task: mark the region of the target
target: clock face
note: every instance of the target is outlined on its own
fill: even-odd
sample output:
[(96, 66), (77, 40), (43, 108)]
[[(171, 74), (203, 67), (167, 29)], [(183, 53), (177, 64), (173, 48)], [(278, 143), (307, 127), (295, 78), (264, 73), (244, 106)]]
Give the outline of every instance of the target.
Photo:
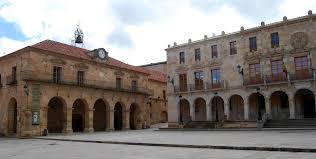
[(98, 54), (99, 58), (104, 59), (106, 56), (106, 52), (102, 49), (101, 48), (98, 52)]

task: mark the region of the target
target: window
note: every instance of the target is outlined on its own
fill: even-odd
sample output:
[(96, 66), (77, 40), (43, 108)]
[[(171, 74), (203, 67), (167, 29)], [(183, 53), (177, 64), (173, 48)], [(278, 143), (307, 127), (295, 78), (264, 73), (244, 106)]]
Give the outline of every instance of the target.
[(212, 45), (211, 48), (212, 58), (217, 58), (218, 56), (218, 54), (217, 45)]
[(12, 75), (11, 73), (12, 77), (12, 83), (17, 83), (17, 77), (16, 79), (17, 75), (16, 76), (17, 72), (17, 67), (15, 66), (13, 67), (12, 68)]
[(276, 33), (272, 33), (271, 36), (271, 48), (275, 48), (279, 47), (279, 37), (278, 32), (274, 32)]
[(248, 81), (252, 84), (256, 84), (261, 83), (262, 79), (261, 81), (261, 70), (260, 63), (256, 63), (254, 64), (250, 64), (249, 67), (249, 71), (250, 81)]
[(214, 69), (212, 70), (211, 71), (212, 84), (212, 88), (219, 88), (220, 86), (221, 81), (220, 74), (220, 69)]
[(166, 99), (166, 92), (167, 91), (163, 90), (163, 99)]
[(116, 78), (116, 89), (121, 89), (121, 86), (122, 82), (121, 78)]
[(286, 79), (286, 73), (285, 75), (286, 70), (284, 70), (283, 61), (281, 60), (277, 60), (275, 61), (271, 61), (271, 65), (272, 77), (272, 81), (281, 81)]
[(255, 51), (257, 51), (257, 42), (256, 37), (253, 37), (249, 38), (249, 44), (250, 52)]
[(60, 83), (61, 81), (61, 74), (62, 68), (57, 66), (54, 66), (53, 69), (53, 82), (56, 83)]
[(203, 71), (198, 71), (200, 72), (195, 72), (195, 90), (202, 90), (203, 88), (203, 79), (204, 75)]
[(84, 83), (84, 71), (78, 71), (77, 74), (77, 84), (78, 86), (82, 86)]
[(187, 78), (186, 74), (180, 74), (179, 76), (180, 90), (181, 92), (186, 91), (187, 91)]
[(230, 55), (232, 55), (237, 54), (236, 41), (232, 41), (231, 43), (230, 41)]
[(201, 60), (200, 49), (195, 49), (195, 61), (200, 61)]
[(180, 52), (179, 54), (180, 58), (180, 64), (185, 63), (185, 57), (184, 52)]
[(134, 79), (131, 84), (131, 87), (132, 91), (136, 91), (137, 89), (137, 83)]
[(296, 77), (299, 79), (303, 79), (309, 76), (309, 64), (308, 60), (309, 61), (307, 56), (304, 56), (300, 57), (296, 57), (295, 60), (295, 65)]

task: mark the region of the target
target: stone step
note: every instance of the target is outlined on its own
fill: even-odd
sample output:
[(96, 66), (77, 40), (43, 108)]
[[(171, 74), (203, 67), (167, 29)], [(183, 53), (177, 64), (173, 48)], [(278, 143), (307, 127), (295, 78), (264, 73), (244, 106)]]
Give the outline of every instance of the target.
[(185, 128), (215, 128), (216, 122), (208, 121), (190, 121), (192, 122), (188, 122), (184, 127)]
[(316, 119), (292, 119), (290, 120), (270, 120), (266, 123), (264, 127), (267, 128), (290, 128), (301, 127), (299, 128), (306, 127), (316, 127)]

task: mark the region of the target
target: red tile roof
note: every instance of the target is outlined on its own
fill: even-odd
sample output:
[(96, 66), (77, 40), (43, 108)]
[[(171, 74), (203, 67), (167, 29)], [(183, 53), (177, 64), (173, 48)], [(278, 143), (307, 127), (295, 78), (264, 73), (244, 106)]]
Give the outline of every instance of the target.
[[(91, 51), (89, 50), (73, 46), (58, 42), (50, 40), (45, 40), (43, 41), (31, 46), (31, 47), (39, 49), (57, 53), (78, 58), (93, 61), (95, 60), (86, 53)], [(113, 58), (109, 57), (109, 58), (106, 64), (115, 67), (129, 70), (142, 73), (147, 74), (149, 75), (149, 79), (154, 80), (160, 82), (166, 82), (166, 74), (156, 71), (154, 71), (139, 67), (135, 66), (129, 65)]]

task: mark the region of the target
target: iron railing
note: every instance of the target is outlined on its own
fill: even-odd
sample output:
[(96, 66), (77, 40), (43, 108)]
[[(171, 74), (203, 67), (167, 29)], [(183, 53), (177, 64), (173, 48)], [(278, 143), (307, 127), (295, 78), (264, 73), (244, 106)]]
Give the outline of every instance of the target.
[(17, 79), (15, 75), (8, 75), (6, 78), (7, 85), (12, 85), (17, 84)]
[(53, 74), (51, 73), (44, 73), (32, 71), (22, 71), (21, 74), (21, 80), (28, 81), (33, 81), (49, 83), (53, 83), (62, 85), (66, 85), (82, 87), (94, 88), (110, 90), (115, 91), (129, 92), (146, 94), (151, 95), (152, 95), (153, 91), (147, 88), (143, 87), (136, 86), (132, 87), (131, 85), (124, 85), (122, 84), (120, 88), (116, 88), (116, 83), (112, 82), (97, 80), (85, 79), (81, 82), (78, 82), (76, 77), (66, 77), (64, 76), (59, 79), (57, 83), (56, 80), (53, 80)]

